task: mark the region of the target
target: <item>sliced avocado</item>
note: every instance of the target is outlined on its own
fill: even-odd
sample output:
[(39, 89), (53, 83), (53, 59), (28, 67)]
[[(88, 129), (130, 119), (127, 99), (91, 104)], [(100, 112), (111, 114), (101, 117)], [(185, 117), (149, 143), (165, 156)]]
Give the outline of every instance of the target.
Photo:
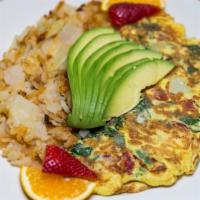
[(82, 86), (82, 80), (83, 78), (82, 73), (84, 65), (88, 58), (97, 50), (101, 47), (105, 45), (115, 41), (119, 41), (121, 38), (121, 36), (116, 32), (113, 33), (105, 34), (100, 35), (95, 38), (85, 46), (79, 54), (78, 54), (76, 59), (75, 59), (73, 71), (74, 71), (74, 79), (76, 80), (74, 83), (76, 90), (77, 90), (79, 86)]
[(128, 64), (133, 63), (142, 59), (146, 58), (153, 59), (158, 58), (158, 59), (162, 58), (162, 55), (159, 53), (149, 50), (142, 50), (138, 49), (140, 50), (132, 50), (122, 54), (113, 58), (103, 67), (99, 73), (98, 80), (97, 80), (93, 90), (93, 97), (90, 104), (90, 113), (88, 114), (88, 118), (90, 119), (95, 117), (94, 116), (95, 111), (98, 115), (97, 109), (99, 111), (101, 107), (102, 97), (104, 100), (104, 97), (99, 93), (105, 90), (105, 84), (108, 79), (114, 75), (117, 70)]
[[(94, 69), (94, 64), (98, 59), (100, 57), (106, 52), (110, 50), (111, 49), (115, 48), (125, 43), (127, 43), (127, 41), (123, 40), (118, 40), (120, 41), (115, 41), (107, 44), (103, 46), (96, 51), (91, 55), (90, 56), (85, 62), (83, 67), (82, 68), (81, 77), (82, 75), (81, 86), (81, 93), (80, 91), (81, 98), (80, 96), (81, 100), (83, 100), (85, 98), (86, 94), (89, 90), (90, 84), (87, 84), (88, 80), (88, 76), (90, 81), (94, 73), (93, 71), (92, 74), (89, 73), (90, 69)], [(81, 103), (79, 110), (80, 113), (79, 116), (82, 116), (83, 110), (85, 105), (85, 101), (80, 101), (82, 102)]]
[(144, 47), (140, 45), (136, 44), (135, 43), (135, 42), (130, 41), (126, 41), (126, 43), (125, 43), (119, 47), (114, 49), (112, 49), (104, 54), (95, 62), (94, 66), (94, 70), (97, 76), (98, 74), (99, 76), (100, 71), (106, 66), (104, 65), (108, 65), (108, 62), (109, 64), (111, 60), (116, 58), (122, 54), (125, 53), (127, 53), (133, 50), (144, 50)]
[(79, 116), (79, 109), (81, 101), (81, 92), (84, 92), (81, 90), (82, 80), (82, 74), (81, 74), (83, 65), (90, 56), (92, 54), (98, 49), (103, 46), (114, 41), (117, 41), (121, 39), (121, 36), (116, 32), (112, 32), (114, 33), (102, 34), (97, 36), (84, 47), (77, 56), (74, 61), (73, 68), (73, 75), (74, 81), (72, 81), (73, 89), (74, 87), (75, 94), (72, 94), (73, 102), (74, 105), (72, 111), (72, 115), (71, 115), (67, 118), (72, 118), (71, 121), (75, 121), (78, 119), (73, 119), (73, 117), (78, 117), (82, 118), (83, 117)]
[(76, 74), (80, 77), (82, 70), (82, 68), (89, 57), (95, 53), (98, 49), (107, 44), (117, 41), (122, 40), (122, 39), (118, 32), (113, 32), (115, 33), (102, 34), (98, 36), (95, 38), (85, 46), (77, 56), (77, 57), (74, 64), (75, 65), (75, 69), (72, 69), (79, 74)]
[[(99, 35), (109, 33), (114, 33), (114, 29), (105, 27), (106, 28), (99, 28), (93, 29), (81, 35), (74, 44), (75, 45), (72, 45), (70, 49), (69, 49), (67, 61), (67, 68), (68, 78), (70, 83), (70, 87), (73, 87), (72, 76), (73, 78), (73, 65), (75, 60), (77, 56), (86, 45), (96, 37)], [(72, 92), (74, 91), (73, 89)]]
[(78, 39), (70, 49), (68, 53), (67, 66), (67, 71), (68, 73), (72, 72), (74, 60), (75, 60), (77, 56), (86, 45), (96, 37), (99, 35), (109, 33), (113, 33), (114, 31), (114, 29), (110, 28), (95, 28), (97, 29), (93, 29), (81, 35)]
[[(93, 87), (93, 83), (99, 75), (100, 70), (114, 57), (119, 56), (119, 55), (124, 53), (130, 51), (130, 50), (143, 49), (143, 47), (139, 45), (135, 44), (135, 42), (128, 41), (124, 41), (121, 45), (111, 49), (110, 50), (106, 52), (98, 58), (93, 65), (93, 67), (90, 67), (90, 68), (87, 75), (90, 76), (92, 74), (93, 76), (88, 79), (88, 81), (87, 85)], [(86, 90), (89, 92), (92, 90)], [(89, 95), (88, 93), (87, 96)]]
[[(147, 58), (145, 58), (138, 61), (133, 62), (126, 65), (116, 71), (113, 77), (111, 77), (107, 80), (103, 89), (102, 94), (98, 100), (97, 107), (96, 105), (95, 113), (93, 118), (98, 120), (98, 118), (104, 119), (105, 120), (104, 114), (105, 112), (106, 106), (109, 100), (112, 95), (113, 91), (120, 85), (118, 84), (121, 79), (126, 73), (130, 71), (130, 69), (133, 69), (143, 64), (150, 62), (151, 60)], [(101, 105), (103, 106), (98, 106)]]
[(143, 47), (134, 43), (135, 42), (128, 41), (126, 41), (122, 44), (112, 49), (105, 53), (94, 63), (93, 68), (90, 68), (88, 75), (90, 77), (87, 81), (86, 86), (87, 84), (86, 97), (85, 102), (84, 109), (82, 113), (84, 113), (87, 115), (83, 117), (86, 117), (89, 121), (92, 114), (87, 113), (86, 110), (91, 111), (91, 107), (95, 102), (91, 99), (94, 97), (94, 93), (97, 94), (98, 92), (96, 89), (97, 80), (99, 79), (99, 71), (101, 71), (101, 70), (112, 58), (120, 55), (126, 52), (127, 52), (138, 49), (142, 49)]
[(147, 58), (152, 59), (156, 59), (154, 58), (160, 59), (162, 58), (162, 54), (159, 53), (154, 51), (148, 50), (142, 49), (144, 50), (136, 50), (130, 51), (112, 59), (101, 71), (99, 76), (103, 78), (102, 80), (105, 81), (110, 77), (112, 77), (117, 70), (123, 66), (129, 63), (142, 59)]
[(91, 75), (92, 72), (93, 74), (99, 62), (100, 63), (102, 64), (106, 62), (106, 58), (105, 60), (106, 54), (107, 56), (110, 51), (111, 53), (113, 49), (117, 50), (117, 46), (118, 47), (122, 45), (134, 46), (134, 48), (140, 49), (140, 48), (142, 49), (143, 47), (139, 45), (132, 41), (129, 41), (121, 39), (122, 40), (112, 42), (105, 45), (100, 48), (91, 55), (90, 56), (84, 64), (83, 69), (85, 70), (82, 70), (82, 75), (83, 77), (87, 77)]
[(91, 126), (92, 125), (101, 124), (101, 125), (105, 124), (108, 119), (104, 116), (105, 111), (107, 104), (108, 101), (112, 95), (112, 91), (114, 91), (117, 86), (118, 88), (118, 84), (117, 84), (124, 74), (125, 74), (132, 68), (138, 67), (140, 65), (148, 62), (152, 60), (149, 59), (141, 59), (141, 60), (128, 64), (124, 66), (115, 73), (114, 77), (110, 77), (106, 82), (104, 89), (102, 92), (102, 94), (98, 100), (98, 105), (102, 105), (97, 107), (98, 110), (95, 109), (94, 117), (89, 122), (88, 124)]
[[(81, 75), (82, 77), (82, 83), (80, 84), (81, 88), (81, 92), (78, 93), (82, 96), (80, 96), (80, 102), (79, 106), (75, 106), (79, 109), (79, 111), (78, 115), (75, 111), (68, 118), (69, 123), (72, 121), (81, 121), (78, 123), (82, 123), (84, 124), (87, 117), (86, 115), (83, 116), (85, 110), (87, 110), (87, 106), (89, 106), (89, 101), (85, 99), (91, 98), (90, 97), (91, 92), (90, 94), (91, 89), (89, 88), (93, 87), (93, 81), (95, 78), (95, 67), (96, 67), (98, 63), (104, 63), (104, 62), (109, 60), (109, 57), (106, 57), (108, 51), (109, 55), (116, 55), (120, 53), (121, 52), (127, 51), (131, 49), (142, 48), (142, 47), (132, 42), (120, 39), (122, 40), (118, 41), (117, 41), (109, 43), (105, 45), (101, 48), (88, 57), (88, 58), (84, 63), (84, 67), (83, 65)], [(74, 119), (73, 119), (73, 116), (78, 116), (80, 120)], [(76, 105), (78, 104), (77, 100), (73, 103)], [(104, 52), (106, 48), (107, 52)], [(116, 53), (112, 53), (110, 52), (115, 52)], [(83, 119), (85, 120), (83, 122), (82, 118)], [(85, 73), (85, 75), (82, 74), (83, 73)], [(76, 85), (76, 89), (77, 91), (77, 87)]]
[(173, 68), (173, 65), (161, 59), (162, 58), (161, 54), (149, 50), (145, 50), (142, 46), (138, 45), (133, 42), (124, 40), (121, 38), (120, 34), (109, 28), (98, 28), (85, 33), (79, 38), (71, 48), (68, 55), (68, 64), (67, 68), (68, 74), (72, 97), (72, 111), (67, 120), (68, 124), (69, 125), (75, 128), (95, 128), (103, 125), (112, 117), (118, 116), (130, 110), (138, 103), (141, 91), (148, 86), (155, 84)]
[[(114, 29), (105, 27), (106, 28), (96, 28), (89, 31), (88, 31), (80, 36), (74, 44), (70, 49), (68, 53), (67, 64), (67, 69), (68, 77), (70, 85), (72, 98), (73, 99), (77, 99), (75, 97), (75, 93), (76, 89), (73, 82), (78, 80), (75, 80), (74, 73), (73, 68), (74, 70), (74, 62), (76, 58), (78, 55), (87, 44), (99, 35), (109, 33), (114, 33)], [(73, 105), (75, 102), (72, 100)]]
[(119, 46), (124, 43), (127, 43), (127, 41), (123, 40), (117, 40), (119, 41), (115, 41), (107, 44), (103, 46), (96, 51), (91, 55), (90, 56), (86, 61), (84, 64), (82, 72), (82, 76), (87, 78), (88, 72), (93, 66), (93, 65), (97, 60), (101, 56), (105, 53), (111, 49), (115, 48)]
[[(113, 42), (109, 43), (100, 48), (91, 55), (88, 58), (84, 63), (82, 67), (82, 69), (80, 73), (82, 77), (82, 81), (80, 85), (82, 91), (78, 92), (80, 95), (80, 102), (76, 97), (76, 99), (73, 104), (75, 105), (79, 105), (80, 106), (76, 106), (77, 110), (73, 110), (71, 115), (68, 118), (68, 123), (72, 126), (71, 122), (76, 121), (81, 121), (78, 123), (85, 123), (85, 119), (88, 119), (86, 114), (83, 117), (84, 111), (85, 110), (87, 110), (87, 105), (91, 104), (86, 100), (85, 93), (89, 99), (90, 97), (90, 87), (93, 87), (93, 83), (92, 78), (95, 82), (95, 67), (99, 65), (108, 62), (111, 57), (111, 56), (115, 56), (119, 54), (127, 51), (133, 49), (143, 49), (143, 47), (139, 45), (134, 42), (120, 39), (122, 40), (120, 41), (116, 41), (116, 45), (115, 42)], [(78, 116), (79, 120), (77, 119), (73, 119), (73, 116)], [(78, 57), (80, 58), (80, 56), (79, 56), (83, 51), (83, 50), (79, 53)], [(77, 60), (76, 62), (75, 60), (75, 66), (79, 66), (79, 64), (76, 64)], [(77, 92), (77, 86), (75, 86), (76, 90), (76, 94)], [(88, 45), (84, 48), (88, 48), (89, 44)], [(77, 115), (77, 113), (79, 109), (79, 113)], [(97, 37), (93, 39), (95, 40)], [(85, 74), (86, 72), (86, 75), (82, 75)], [(76, 74), (78, 74), (77, 71)], [(96, 44), (95, 47), (97, 46)]]
[(118, 82), (118, 87), (116, 86), (108, 102), (107, 106), (105, 110), (104, 117), (107, 119), (118, 116), (127, 112), (137, 105), (139, 101), (141, 93), (141, 91), (147, 87), (155, 84), (162, 78), (172, 70), (174, 66), (173, 64), (164, 60), (162, 60), (156, 59), (140, 65), (138, 67), (134, 68), (128, 67), (130, 68), (121, 78)]

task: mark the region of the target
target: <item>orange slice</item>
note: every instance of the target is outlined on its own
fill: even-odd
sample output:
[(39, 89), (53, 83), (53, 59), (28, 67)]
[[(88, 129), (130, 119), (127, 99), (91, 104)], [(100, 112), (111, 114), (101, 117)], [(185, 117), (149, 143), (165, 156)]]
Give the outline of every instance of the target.
[(132, 3), (141, 3), (148, 4), (160, 7), (161, 8), (163, 8), (165, 5), (165, 0), (102, 0), (102, 2), (101, 7), (103, 11), (109, 10), (107, 9), (113, 4), (125, 2)]
[(29, 167), (21, 167), (20, 176), (21, 184), (25, 192), (31, 199), (36, 200), (81, 200), (85, 199), (92, 194), (93, 190), (95, 186), (95, 184), (96, 183), (85, 180), (76, 178), (65, 178), (61, 176), (52, 174), (43, 173), (40, 169)]

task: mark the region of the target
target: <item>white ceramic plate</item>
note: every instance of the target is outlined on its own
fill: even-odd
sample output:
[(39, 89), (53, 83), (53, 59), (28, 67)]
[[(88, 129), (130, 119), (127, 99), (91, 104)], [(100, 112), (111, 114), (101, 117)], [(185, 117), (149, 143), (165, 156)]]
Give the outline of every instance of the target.
[[(35, 23), (40, 17), (54, 7), (59, 0), (0, 0), (0, 57), (2, 56), (3, 52), (7, 50), (13, 39), (16, 34), (20, 34), (24, 29), (27, 25), (31, 25)], [(108, 197), (104, 197), (96, 196), (92, 197), (92, 200), (134, 200), (132, 199), (139, 200), (200, 200), (200, 166), (193, 177), (185, 177), (178, 181), (177, 184), (172, 187), (166, 188), (157, 188), (146, 191), (141, 193), (135, 194), (125, 194), (116, 196)], [(186, 27), (188, 36), (200, 38), (200, 0), (167, 0), (167, 9), (170, 14), (175, 17), (176, 21), (183, 23)], [(0, 200), (25, 200), (27, 199), (24, 195), (21, 189), (18, 178), (19, 174), (19, 169), (10, 166), (5, 159), (0, 158)], [(84, 0), (68, 0), (68, 3), (75, 5), (85, 2)]]

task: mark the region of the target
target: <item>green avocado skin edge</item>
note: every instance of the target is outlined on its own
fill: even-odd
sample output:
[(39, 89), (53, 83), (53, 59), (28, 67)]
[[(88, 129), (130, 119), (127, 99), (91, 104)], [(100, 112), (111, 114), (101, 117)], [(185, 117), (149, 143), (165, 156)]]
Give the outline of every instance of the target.
[(117, 117), (127, 112), (135, 107), (139, 101), (141, 95), (141, 91), (147, 87), (155, 84), (170, 72), (174, 68), (173, 64), (163, 59), (161, 54), (145, 48), (132, 41), (128, 41), (124, 39), (112, 28), (96, 28), (84, 33), (74, 44), (70, 49), (68, 55), (67, 70), (69, 82), (71, 90), (72, 106), (72, 110), (67, 119), (68, 126), (79, 129), (87, 129), (100, 127), (105, 125), (107, 121), (113, 117)]

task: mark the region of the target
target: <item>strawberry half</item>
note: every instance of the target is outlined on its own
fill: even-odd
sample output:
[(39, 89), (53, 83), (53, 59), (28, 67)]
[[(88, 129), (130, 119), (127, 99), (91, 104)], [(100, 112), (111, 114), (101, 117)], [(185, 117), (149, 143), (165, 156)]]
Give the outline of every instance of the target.
[(110, 17), (111, 21), (114, 26), (120, 26), (136, 22), (144, 17), (148, 17), (160, 11), (160, 8), (152, 5), (139, 3), (119, 3), (117, 4), (113, 4), (109, 9), (108, 13)]
[(43, 172), (56, 174), (71, 177), (83, 178), (88, 179), (96, 179), (97, 177), (96, 173), (91, 170), (86, 166), (80, 162), (80, 161), (70, 154), (63, 149), (57, 146), (53, 145), (47, 145), (46, 149), (45, 158), (43, 164)]

